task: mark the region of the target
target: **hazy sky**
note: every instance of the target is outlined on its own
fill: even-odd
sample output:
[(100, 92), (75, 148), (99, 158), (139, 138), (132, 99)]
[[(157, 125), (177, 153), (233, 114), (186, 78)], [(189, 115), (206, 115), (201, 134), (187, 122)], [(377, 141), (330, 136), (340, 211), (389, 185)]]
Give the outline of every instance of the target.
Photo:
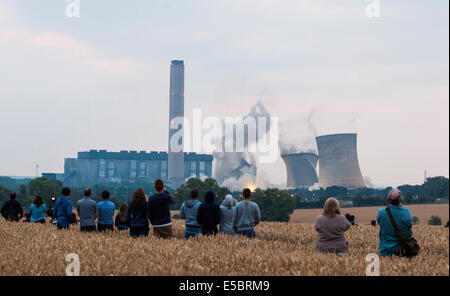
[[(416, 0), (381, 1), (381, 16), (377, 18), (366, 17), (366, 0), (323, 1), (319, 0), (166, 0), (137, 1), (81, 0), (81, 18), (68, 18), (65, 13), (67, 3), (63, 0), (0, 0), (0, 175), (34, 176), (36, 163), (43, 172), (63, 172), (64, 157), (76, 157), (76, 152), (90, 149), (125, 150), (167, 150), (169, 82), (169, 68), (171, 59), (184, 59), (186, 68), (186, 116), (191, 117), (193, 108), (201, 108), (204, 115), (231, 116), (244, 115), (257, 100), (261, 99), (273, 116), (279, 116), (300, 146), (314, 138), (306, 123), (306, 117), (315, 110), (311, 121), (318, 135), (337, 132), (357, 132), (359, 160), (363, 175), (370, 177), (375, 185), (421, 184), (425, 168), (430, 176), (449, 175), (449, 0), (422, 1)], [(285, 182), (286, 172), (280, 158), (275, 164), (265, 165), (260, 169), (276, 184)]]

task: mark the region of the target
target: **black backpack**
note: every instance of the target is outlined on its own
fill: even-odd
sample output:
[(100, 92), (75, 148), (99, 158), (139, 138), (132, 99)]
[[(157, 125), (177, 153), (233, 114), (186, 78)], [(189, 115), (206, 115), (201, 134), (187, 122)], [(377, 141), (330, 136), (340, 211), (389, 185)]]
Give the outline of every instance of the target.
[(400, 245), (399, 256), (404, 257), (411, 258), (418, 255), (420, 248), (419, 243), (418, 245), (417, 240), (410, 236), (405, 236), (400, 230), (398, 226), (393, 217), (389, 207), (386, 207), (386, 212), (387, 212), (390, 219), (392, 225), (395, 231), (396, 237), (398, 238)]

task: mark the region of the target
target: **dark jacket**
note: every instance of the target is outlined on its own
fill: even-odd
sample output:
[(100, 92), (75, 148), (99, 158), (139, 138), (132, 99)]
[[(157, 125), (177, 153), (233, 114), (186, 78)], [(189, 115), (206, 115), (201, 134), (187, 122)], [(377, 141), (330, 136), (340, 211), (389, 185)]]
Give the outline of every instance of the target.
[(131, 203), (128, 204), (127, 213), (127, 220), (128, 222), (131, 227), (144, 227), (149, 225), (148, 218), (148, 204), (146, 201), (140, 208), (136, 209), (131, 206)]
[(153, 226), (157, 226), (166, 225), (171, 223), (170, 204), (174, 203), (172, 196), (167, 192), (163, 193), (159, 194), (158, 193), (150, 197), (148, 202), (149, 204), (149, 217), (150, 221)]
[(215, 196), (213, 192), (210, 191), (205, 194), (205, 203), (201, 204), (199, 208), (197, 219), (198, 223), (202, 226), (202, 234), (217, 234), (218, 230), (217, 226), (220, 222), (220, 209), (219, 205), (215, 203)]
[(11, 199), (5, 203), (1, 210), (1, 213), (4, 218), (9, 221), (19, 221), (23, 216), (23, 210), (20, 204), (17, 200), (13, 199)]

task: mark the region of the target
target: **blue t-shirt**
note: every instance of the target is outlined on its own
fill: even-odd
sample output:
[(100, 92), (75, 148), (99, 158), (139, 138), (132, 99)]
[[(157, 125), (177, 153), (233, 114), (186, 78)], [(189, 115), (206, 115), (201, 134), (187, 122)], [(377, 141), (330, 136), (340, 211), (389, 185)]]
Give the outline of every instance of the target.
[[(399, 250), (399, 241), (395, 234), (395, 232), (385, 208), (379, 210), (377, 218), (380, 229), (379, 236), (380, 234), (379, 250), (381, 256), (389, 256), (397, 254)], [(411, 236), (412, 232), (413, 218), (411, 212), (406, 208), (397, 206), (389, 205), (392, 215), (398, 226), (401, 232), (406, 236)]]
[(112, 225), (113, 223), (113, 219), (115, 208), (115, 207), (114, 203), (108, 200), (103, 200), (105, 201), (102, 201), (97, 204), (98, 212), (98, 221), (97, 219), (98, 224), (105, 224)]
[(46, 216), (46, 213), (47, 209), (46, 204), (43, 204), (39, 207), (37, 207), (34, 203), (29, 207), (29, 211), (31, 215), (30, 220), (32, 222), (40, 221), (41, 220), (45, 220)]

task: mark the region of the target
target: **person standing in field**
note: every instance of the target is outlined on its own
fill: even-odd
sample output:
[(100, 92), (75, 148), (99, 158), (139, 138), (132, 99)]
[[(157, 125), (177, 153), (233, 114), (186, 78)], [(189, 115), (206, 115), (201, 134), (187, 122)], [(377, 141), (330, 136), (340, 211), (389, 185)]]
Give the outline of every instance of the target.
[(172, 197), (165, 189), (163, 181), (160, 179), (155, 180), (155, 188), (157, 193), (149, 198), (148, 202), (149, 214), (149, 218), (153, 227), (153, 231), (155, 236), (166, 239), (171, 238), (173, 234), (171, 218), (170, 209), (170, 204), (175, 203)]
[(186, 200), (182, 205), (180, 209), (180, 219), (185, 219), (185, 239), (189, 239), (189, 237), (194, 237), (201, 232), (201, 227), (197, 221), (198, 212), (199, 208), (202, 203), (198, 200), (199, 192), (196, 188), (190, 191), (190, 199)]
[(217, 235), (218, 231), (217, 225), (220, 224), (220, 209), (219, 205), (215, 201), (215, 195), (213, 191), (208, 191), (205, 195), (205, 203), (201, 204), (198, 212), (197, 221), (202, 228), (202, 235)]
[(134, 192), (130, 202), (127, 208), (127, 221), (130, 227), (130, 236), (135, 237), (148, 236), (149, 230), (149, 219), (148, 204), (146, 200), (146, 196), (142, 188), (137, 188)]
[(70, 188), (66, 187), (65, 186), (62, 190), (62, 195), (56, 200), (54, 210), (54, 215), (53, 215), (56, 219), (57, 225), (57, 229), (69, 229), (69, 226), (72, 221), (72, 203), (69, 198), (71, 192)]
[(37, 195), (39, 196), (36, 196), (33, 202), (30, 206), (28, 210), (31, 214), (30, 219), (31, 222), (40, 223), (45, 223), (47, 207), (43, 200), (42, 196)]
[(237, 234), (246, 236), (250, 238), (254, 238), (255, 234), (254, 227), (260, 223), (261, 219), (261, 215), (259, 207), (256, 203), (250, 201), (251, 197), (251, 191), (248, 187), (243, 190), (243, 196), (244, 200), (236, 204), (235, 211), (233, 218), (233, 228)]
[(114, 203), (110, 201), (110, 195), (109, 191), (103, 191), (101, 195), (103, 200), (97, 204), (98, 212), (97, 228), (99, 232), (103, 232), (107, 230), (114, 231), (114, 217), (115, 205)]
[(115, 221), (115, 227), (116, 227), (118, 231), (127, 230), (128, 230), (129, 226), (129, 224), (127, 220), (127, 209), (128, 207), (126, 203), (122, 203), (120, 206), (118, 215), (116, 216)]
[(337, 254), (346, 253), (348, 249), (348, 243), (345, 237), (345, 232), (352, 226), (345, 216), (341, 215), (340, 206), (338, 200), (334, 198), (328, 198), (325, 203), (323, 214), (317, 217), (315, 221), (315, 226), (318, 236), (317, 251), (327, 253), (335, 253)]
[[(400, 244), (388, 214), (385, 208), (378, 210), (377, 220), (380, 227), (379, 235), (380, 239), (378, 248), (379, 250), (380, 256), (386, 256), (399, 255)], [(396, 223), (403, 234), (407, 236), (412, 236), (413, 217), (410, 211), (402, 206), (402, 194), (400, 190), (396, 189), (392, 189), (388, 194), (388, 207)]]
[(235, 201), (232, 195), (228, 194), (223, 201), (220, 207), (220, 233), (234, 235), (235, 233), (234, 229), (233, 228), (233, 217), (235, 212), (235, 208), (234, 205)]
[(17, 222), (22, 218), (23, 218), (23, 211), (22, 207), (18, 201), (16, 199), (16, 193), (11, 191), (10, 196), (10, 200), (5, 203), (0, 212), (1, 212), (2, 216), (8, 221), (12, 221)]
[(96, 227), (95, 221), (98, 216), (98, 210), (96, 202), (92, 198), (92, 192), (90, 188), (86, 188), (84, 191), (84, 197), (77, 201), (77, 212), (80, 219), (80, 231), (85, 232), (96, 232)]

